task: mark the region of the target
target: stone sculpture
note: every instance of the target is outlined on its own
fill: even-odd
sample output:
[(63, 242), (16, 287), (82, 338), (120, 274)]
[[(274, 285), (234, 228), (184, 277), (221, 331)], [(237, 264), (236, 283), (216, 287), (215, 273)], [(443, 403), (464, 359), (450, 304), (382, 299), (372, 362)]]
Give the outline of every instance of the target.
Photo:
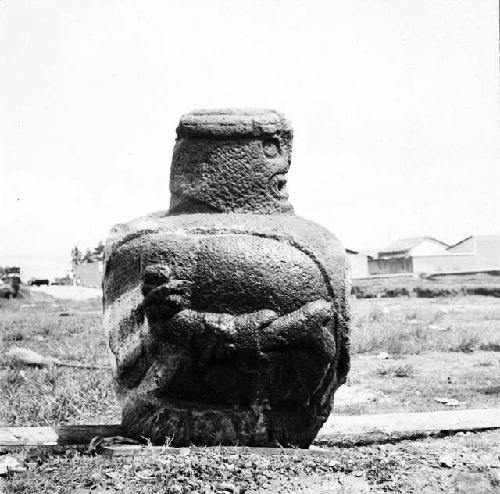
[(295, 215), (286, 191), (286, 177), (290, 164), (293, 131), (286, 117), (273, 110), (202, 110), (183, 115), (178, 126), (170, 177), (171, 202), (169, 211), (156, 213), (113, 227), (105, 249), (104, 304), (105, 321), (116, 379), (116, 389), (123, 406), (123, 424), (130, 435), (148, 437), (154, 443), (214, 445), (295, 446), (308, 447), (330, 413), (335, 390), (344, 382), (349, 368), (349, 322), (346, 260), (341, 243), (325, 229)]

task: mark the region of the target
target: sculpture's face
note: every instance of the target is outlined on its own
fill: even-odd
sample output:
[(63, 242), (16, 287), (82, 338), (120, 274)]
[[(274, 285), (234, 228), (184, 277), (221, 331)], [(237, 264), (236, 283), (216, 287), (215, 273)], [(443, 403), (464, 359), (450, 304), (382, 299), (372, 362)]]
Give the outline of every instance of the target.
[(292, 211), (286, 188), (286, 175), (290, 166), (292, 137), (289, 131), (276, 136), (255, 138), (249, 137), (221, 138), (209, 138), (191, 137), (178, 139), (174, 149), (170, 182), (172, 212), (193, 212), (201, 207), (207, 211), (232, 212), (248, 211), (266, 213)]

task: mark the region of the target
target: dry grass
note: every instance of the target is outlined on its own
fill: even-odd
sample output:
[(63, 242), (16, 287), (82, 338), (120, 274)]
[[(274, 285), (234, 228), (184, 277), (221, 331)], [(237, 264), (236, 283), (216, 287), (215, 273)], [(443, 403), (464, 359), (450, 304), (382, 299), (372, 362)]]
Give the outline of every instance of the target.
[(496, 298), (475, 296), (467, 297), (425, 299), (410, 298), (388, 299), (352, 299), (352, 350), (354, 354), (385, 351), (394, 356), (406, 355), (432, 351), (451, 352), (472, 352), (478, 349), (500, 349), (500, 300)]
[[(446, 396), (464, 402), (462, 407), (500, 406), (500, 397), (495, 386), (500, 382), (500, 298), (474, 296), (436, 299), (401, 298), (397, 299), (352, 299), (352, 347), (353, 365), (347, 384), (355, 390), (372, 393), (374, 398), (364, 403), (338, 401), (335, 408), (336, 413), (373, 413), (391, 411), (415, 411), (443, 409), (443, 405), (434, 401), (435, 396)], [(37, 425), (79, 423), (111, 423), (119, 421), (119, 408), (113, 391), (111, 371), (61, 368), (43, 369), (22, 367), (11, 363), (2, 355), (13, 345), (24, 346), (43, 354), (71, 362), (104, 365), (108, 363), (107, 345), (101, 327), (101, 300), (79, 301), (62, 301), (36, 292), (29, 298), (0, 302), (0, 393), (5, 399), (0, 400), (0, 425)], [(390, 360), (380, 360), (375, 356), (380, 352), (388, 352)]]
[[(500, 407), (500, 395), (496, 386), (500, 379), (500, 299), (489, 297), (472, 296), (465, 297), (424, 299), (412, 298), (386, 299), (352, 299), (353, 322), (352, 329), (352, 367), (347, 384), (350, 388), (349, 399), (338, 399), (334, 411), (340, 414), (361, 414), (400, 411), (426, 411), (448, 409), (444, 405), (435, 401), (436, 396), (459, 400), (458, 408)], [(378, 360), (377, 355), (382, 352), (388, 352), (390, 360)], [(363, 402), (356, 401), (357, 396), (368, 396)]]
[(406, 296), (429, 297), (461, 296), (468, 295), (478, 295), (496, 297), (500, 297), (500, 271), (493, 271), (488, 273), (477, 273), (465, 275), (436, 275), (429, 278), (424, 278), (414, 275), (404, 275), (354, 280), (353, 285), (353, 293), (360, 298), (390, 298)]
[[(448, 493), (454, 489), (454, 481), (449, 469), (439, 469), (439, 454), (451, 454), (466, 472), (483, 476), (488, 474), (489, 456), (498, 443), (499, 432), (482, 434), (349, 449), (333, 448), (330, 457), (298, 461), (282, 456), (270, 460), (232, 455), (201, 454), (187, 457), (156, 456), (130, 459), (110, 459), (81, 455), (70, 449), (60, 456), (23, 449), (20, 454), (29, 464), (28, 472), (6, 479), (6, 493), (65, 493), (84, 486), (89, 490), (108, 489), (125, 493), (220, 491), (223, 485), (232, 484), (243, 492), (263, 488), (270, 492), (295, 492), (300, 485), (311, 485), (312, 479), (335, 475), (345, 482), (353, 478), (365, 482), (373, 491), (432, 492), (436, 487)], [(368, 396), (366, 401), (337, 399), (334, 413), (345, 414), (377, 413), (395, 411), (423, 411), (448, 409), (434, 400), (435, 396), (459, 400), (461, 408), (499, 407), (500, 401), (500, 300), (489, 297), (458, 297), (451, 299), (389, 299), (353, 300), (352, 369), (346, 386), (338, 391), (351, 390), (353, 398)], [(111, 372), (61, 368), (42, 369), (21, 367), (8, 362), (3, 355), (11, 345), (25, 346), (45, 355), (80, 363), (108, 364), (106, 341), (101, 329), (100, 300), (82, 302), (58, 301), (37, 292), (32, 299), (0, 301), (0, 425), (35, 425), (79, 423), (113, 423), (119, 421), (119, 411), (112, 387)], [(377, 357), (378, 352), (388, 352), (392, 358), (381, 360)]]
[(404, 377), (406, 378), (414, 376), (415, 372), (414, 366), (410, 364), (401, 364), (397, 365), (393, 365), (386, 367), (382, 367), (377, 370), (377, 374), (383, 376), (400, 377)]
[(8, 360), (3, 354), (13, 345), (28, 347), (46, 356), (55, 357), (69, 362), (107, 365), (109, 360), (101, 327), (100, 300), (80, 302), (69, 301), (56, 301), (51, 297), (37, 293), (28, 298), (0, 302), (0, 396), (0, 424), (8, 426), (21, 425), (36, 425), (116, 422), (120, 417), (112, 385), (111, 371), (76, 369), (55, 367), (49, 368), (36, 368), (21, 366)]
[[(347, 388), (338, 392), (334, 412), (340, 414), (364, 414), (398, 412), (413, 412), (446, 410), (451, 408), (434, 400), (438, 397), (457, 400), (459, 404), (455, 408), (487, 408), (500, 407), (500, 395), (497, 391), (500, 380), (500, 355), (490, 352), (476, 351), (472, 353), (442, 352), (430, 352), (381, 361), (375, 355), (364, 355), (354, 356), (351, 371), (346, 384)], [(342, 393), (347, 396), (342, 399)]]

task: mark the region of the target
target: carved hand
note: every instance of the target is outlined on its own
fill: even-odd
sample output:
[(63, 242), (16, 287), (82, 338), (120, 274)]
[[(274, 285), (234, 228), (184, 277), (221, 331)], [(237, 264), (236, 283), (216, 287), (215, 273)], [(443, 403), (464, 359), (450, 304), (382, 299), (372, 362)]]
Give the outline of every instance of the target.
[(150, 321), (169, 319), (177, 313), (182, 310), (190, 307), (190, 299), (192, 282), (185, 280), (172, 279), (170, 267), (163, 265), (151, 265), (145, 268), (143, 275), (143, 282), (141, 288), (144, 299), (144, 307), (146, 315)]

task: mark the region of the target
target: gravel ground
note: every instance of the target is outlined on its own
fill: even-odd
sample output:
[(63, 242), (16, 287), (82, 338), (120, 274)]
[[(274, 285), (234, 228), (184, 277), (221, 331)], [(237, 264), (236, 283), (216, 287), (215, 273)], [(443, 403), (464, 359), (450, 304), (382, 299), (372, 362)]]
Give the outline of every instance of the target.
[(347, 448), (330, 448), (326, 454), (286, 454), (267, 456), (256, 454), (229, 454), (222, 451), (198, 451), (179, 456), (156, 454), (132, 458), (106, 458), (81, 454), (71, 450), (59, 455), (33, 450), (28, 453), (24, 450), (17, 456), (27, 464), (27, 472), (12, 475), (3, 482), (3, 493), (69, 493), (73, 494), (136, 493), (164, 493), (217, 492), (221, 494), (238, 493), (377, 493), (384, 492), (419, 493), (455, 492), (460, 494), (483, 493), (500, 493), (500, 431), (488, 431), (480, 433), (461, 433), (453, 436)]

